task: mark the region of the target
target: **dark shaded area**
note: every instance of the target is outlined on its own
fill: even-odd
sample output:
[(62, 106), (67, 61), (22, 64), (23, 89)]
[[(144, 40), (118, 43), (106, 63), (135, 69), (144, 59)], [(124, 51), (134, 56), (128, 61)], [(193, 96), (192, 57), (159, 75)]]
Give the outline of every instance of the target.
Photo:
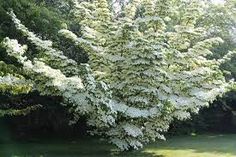
[[(68, 138), (82, 136), (86, 135), (87, 128), (85, 118), (81, 117), (77, 124), (73, 125), (69, 125), (70, 120), (72, 120), (72, 114), (68, 113), (68, 107), (60, 105), (61, 99), (60, 97), (53, 97), (41, 96), (36, 93), (32, 93), (34, 94), (29, 94), (24, 96), (13, 98), (11, 96), (11, 100), (3, 99), (8, 103), (12, 101), (13, 104), (3, 105), (5, 103), (3, 102), (0, 103), (1, 108), (13, 108), (20, 109), (25, 107), (23, 106), (29, 106), (29, 104), (39, 104), (42, 106), (34, 112), (33, 110), (30, 114), (17, 116), (5, 116), (0, 119), (2, 125), (0, 126), (2, 130), (9, 134), (8, 135), (9, 139), (18, 141), (31, 140), (43, 138), (47, 139), (48, 138), (61, 138), (59, 139)], [(0, 139), (5, 136), (5, 134), (0, 134)], [(3, 125), (4, 129), (2, 127)]]
[[(69, 120), (70, 120), (67, 112), (63, 109), (59, 107), (55, 108), (57, 109), (51, 110), (39, 110), (33, 113), (23, 117), (23, 116), (6, 119), (5, 120), (5, 124), (6, 122), (12, 139), (18, 141), (28, 141), (26, 140), (33, 141), (39, 139), (57, 138), (61, 139), (74, 138), (87, 135), (87, 127), (84, 119), (82, 117), (81, 120), (75, 125), (69, 125)], [(60, 114), (57, 113), (59, 112)]]
[(236, 133), (236, 95), (235, 90), (231, 92), (227, 93), (224, 97), (219, 99), (212, 104), (207, 108), (203, 108), (197, 115), (192, 115), (192, 119), (185, 121), (174, 121), (171, 126), (168, 134), (176, 135), (177, 134), (183, 134), (200, 133), (204, 133), (208, 132), (215, 133)]
[(161, 156), (150, 153), (143, 152), (142, 150), (138, 151), (120, 152), (114, 146), (107, 143), (98, 139), (84, 138), (79, 138), (81, 139), (73, 140), (62, 140), (64, 141), (46, 140), (44, 141), (42, 140), (35, 142), (20, 143), (16, 143), (0, 144), (1, 149), (0, 150), (0, 156), (9, 157), (15, 156), (22, 157), (28, 156), (29, 157), (109, 157), (113, 156), (120, 157), (161, 157)]

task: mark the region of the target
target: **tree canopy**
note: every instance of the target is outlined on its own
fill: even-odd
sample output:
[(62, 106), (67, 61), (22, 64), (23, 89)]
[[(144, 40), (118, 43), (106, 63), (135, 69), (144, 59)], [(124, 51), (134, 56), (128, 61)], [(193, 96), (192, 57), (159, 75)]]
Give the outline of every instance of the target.
[[(164, 139), (163, 132), (167, 131), (171, 122), (175, 119), (182, 120), (190, 118), (191, 113), (197, 113), (202, 107), (206, 107), (219, 96), (231, 89), (234, 82), (225, 78), (220, 66), (229, 61), (236, 52), (233, 48), (228, 52), (224, 52), (222, 57), (215, 57), (213, 51), (224, 42), (214, 30), (211, 34), (212, 25), (204, 21), (207, 15), (217, 20), (212, 13), (207, 11), (212, 4), (208, 1), (190, 0), (172, 0), (168, 1), (162, 0), (134, 0), (122, 7), (120, 13), (115, 13), (108, 1), (104, 0), (85, 1), (71, 0), (70, 17), (79, 28), (79, 32), (64, 21), (58, 33), (60, 37), (54, 37), (47, 40), (41, 36), (29, 30), (15, 14), (15, 10), (8, 10), (8, 15), (11, 19), (16, 31), (21, 35), (16, 39), (4, 38), (1, 43), (0, 74), (0, 92), (13, 95), (26, 94), (36, 91), (44, 96), (54, 96), (62, 98), (61, 104), (68, 107), (70, 112), (74, 117), (71, 122), (76, 123), (81, 116), (85, 116), (88, 124), (92, 128), (89, 133), (105, 136), (114, 144), (122, 150), (135, 149), (141, 148), (145, 144), (158, 139)], [(88, 62), (83, 62), (75, 59), (66, 52), (67, 49), (58, 45), (60, 39), (69, 42), (73, 47), (73, 54), (84, 52), (88, 55)], [(38, 106), (32, 106), (26, 106), (25, 112)], [(0, 109), (0, 116), (5, 114), (9, 111)], [(236, 5), (233, 1), (229, 1), (227, 6)], [(235, 15), (235, 9), (230, 14)], [(55, 40), (56, 45), (50, 40)], [(61, 2), (56, 4), (61, 6)]]

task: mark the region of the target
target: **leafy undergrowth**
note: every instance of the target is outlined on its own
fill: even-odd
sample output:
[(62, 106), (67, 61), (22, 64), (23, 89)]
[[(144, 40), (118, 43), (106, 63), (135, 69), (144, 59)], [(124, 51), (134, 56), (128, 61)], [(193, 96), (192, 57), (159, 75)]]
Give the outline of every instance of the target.
[(0, 157), (109, 157), (113, 156), (122, 157), (236, 157), (236, 134), (234, 135), (207, 135), (185, 136), (181, 136), (169, 138), (167, 141), (154, 143), (149, 145), (142, 150), (138, 151), (132, 151), (123, 153), (119, 153), (116, 148), (111, 145), (104, 142), (96, 139), (86, 138), (74, 141), (70, 140), (57, 141), (55, 140), (46, 140), (34, 141), (22, 143), (16, 143), (11, 142), (7, 143), (0, 142)]

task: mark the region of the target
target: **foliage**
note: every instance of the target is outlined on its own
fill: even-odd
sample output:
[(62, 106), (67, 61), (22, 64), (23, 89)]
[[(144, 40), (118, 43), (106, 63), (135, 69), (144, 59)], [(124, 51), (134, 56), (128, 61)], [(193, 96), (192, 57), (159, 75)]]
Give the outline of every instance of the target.
[(11, 82), (17, 85), (21, 82), (24, 84), (31, 83), (32, 89), (45, 96), (58, 96), (63, 98), (63, 105), (67, 106), (74, 115), (74, 123), (78, 120), (80, 116), (86, 116), (88, 125), (94, 127), (90, 134), (97, 134), (108, 137), (110, 141), (122, 150), (137, 149), (148, 143), (157, 139), (164, 139), (163, 132), (168, 130), (170, 123), (175, 119), (181, 120), (189, 118), (191, 113), (197, 113), (200, 108), (204, 107), (227, 91), (231, 84), (225, 80), (223, 73), (220, 69), (220, 64), (227, 62), (236, 52), (231, 51), (218, 60), (208, 58), (212, 53), (212, 49), (222, 43), (222, 39), (215, 36), (211, 37), (207, 36), (207, 27), (197, 25), (197, 21), (204, 15), (208, 3), (204, 1), (193, 0), (189, 1), (175, 0), (168, 1), (134, 0), (127, 5), (118, 16), (114, 14), (106, 0), (95, 0), (91, 2), (73, 0), (73, 9), (70, 14), (74, 16), (75, 21), (79, 23), (81, 31), (76, 34), (66, 29), (59, 30), (59, 34), (69, 40), (77, 47), (84, 50), (89, 56), (88, 64), (83, 64), (66, 56), (64, 52), (54, 47), (50, 40), (44, 40), (24, 26), (12, 11), (9, 14), (17, 30), (27, 39), (27, 43), (33, 45), (34, 49), (33, 55), (27, 52), (27, 46), (19, 43), (16, 39), (5, 38), (0, 45), (5, 50), (5, 54), (19, 65), (20, 73), (25, 79), (19, 81), (11, 76)]
[[(221, 98), (216, 101), (211, 105), (209, 109), (203, 109), (198, 115), (194, 115), (191, 120), (188, 120), (184, 122), (179, 122), (175, 121), (172, 125), (171, 133), (179, 134), (184, 133), (198, 132), (207, 131), (213, 132), (217, 131), (226, 132), (230, 132), (234, 131), (234, 127), (232, 117), (234, 117), (235, 105), (235, 89), (234, 91), (226, 93), (223, 98)], [(203, 16), (197, 21), (197, 26), (203, 26), (207, 29), (207, 33), (208, 37), (217, 36), (221, 37), (224, 41), (219, 47), (215, 47), (212, 51), (214, 55), (210, 58), (221, 58), (227, 52), (235, 49), (236, 42), (235, 38), (236, 14), (235, 5), (236, 7), (236, 1), (225, 1), (225, 3), (221, 5), (217, 5), (211, 4), (205, 12)], [(235, 55), (231, 60), (221, 65), (221, 69), (226, 77), (226, 79), (230, 79), (235, 78), (236, 74)]]
[(8, 0), (10, 1), (1, 0), (0, 3), (0, 15), (1, 19), (0, 36), (2, 38), (7, 35), (11, 37), (20, 37), (14, 29), (14, 27), (11, 22), (11, 19), (7, 16), (6, 12), (9, 11), (10, 8), (14, 9), (20, 19), (26, 23), (29, 28), (34, 30), (38, 32), (38, 34), (39, 34), (45, 38), (53, 39), (56, 40), (56, 36), (57, 32), (61, 27), (62, 23), (67, 21), (61, 16), (60, 15), (61, 13), (52, 8), (48, 8), (47, 6), (43, 5), (37, 5), (35, 4), (35, 0)]
[[(224, 5), (211, 5), (208, 10), (208, 14), (205, 14), (198, 23), (198, 25), (202, 26), (203, 25), (207, 28), (208, 32), (208, 36), (214, 36), (216, 35), (220, 37), (224, 40), (224, 43), (219, 47), (214, 48), (214, 53), (213, 55), (217, 58), (219, 58), (223, 56), (227, 51), (234, 50), (236, 41), (235, 39), (236, 31), (235, 33), (236, 17), (236, 2), (232, 0), (228, 0), (230, 1), (225, 1)], [(235, 57), (233, 57), (232, 60), (223, 64), (221, 68), (230, 72), (231, 74), (230, 78), (235, 78)]]
[[(59, 36), (57, 35), (57, 31), (62, 28), (64, 23), (71, 23), (65, 19), (69, 16), (61, 11), (61, 10), (46, 3), (46, 4), (41, 1), (35, 2), (35, 0), (0, 0), (0, 40), (7, 36), (12, 38), (16, 38), (23, 43), (27, 41), (20, 33), (16, 31), (11, 19), (7, 14), (10, 8), (14, 10), (19, 18), (26, 24), (28, 28), (35, 31), (43, 38), (48, 38), (54, 40), (54, 46), (59, 47), (57, 46), (63, 45), (66, 52), (69, 54), (73, 51), (73, 48), (66, 45), (66, 41), (62, 41), (63, 43), (62, 45), (59, 41)], [(19, 64), (14, 59), (10, 57), (5, 54), (4, 49), (0, 49), (0, 93), (1, 101), (0, 108), (2, 112), (6, 110), (11, 111), (11, 109), (18, 112), (18, 110), (27, 111), (24, 109), (26, 106), (22, 104), (28, 104), (29, 107), (35, 106), (39, 103), (37, 98), (34, 102), (27, 102), (24, 97), (25, 94), (32, 95), (33, 90), (32, 87), (33, 86), (32, 82), (25, 77)], [(34, 47), (30, 44), (28, 44), (28, 57), (34, 57)], [(83, 54), (77, 52), (77, 58), (80, 57), (80, 61), (87, 60), (82, 58), (88, 58)], [(43, 107), (47, 109), (47, 105), (45, 106), (48, 102), (46, 102)], [(17, 103), (15, 97), (17, 94)], [(20, 111), (23, 115), (25, 113)], [(72, 57), (75, 58), (76, 54)]]

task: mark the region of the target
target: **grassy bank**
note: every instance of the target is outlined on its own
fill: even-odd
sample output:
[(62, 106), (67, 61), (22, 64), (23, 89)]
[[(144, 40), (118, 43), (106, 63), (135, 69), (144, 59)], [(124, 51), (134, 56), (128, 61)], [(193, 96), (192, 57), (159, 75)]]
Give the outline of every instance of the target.
[(43, 141), (34, 141), (22, 143), (0, 143), (0, 157), (108, 157), (112, 156), (125, 157), (236, 157), (236, 135), (199, 135), (195, 136), (188, 136), (176, 137), (168, 138), (168, 140), (151, 144), (147, 146), (143, 149), (139, 151), (130, 152), (124, 153), (118, 153), (115, 147), (106, 143), (103, 141), (92, 139), (82, 139), (74, 141), (70, 140), (64, 141), (57, 141), (53, 140)]

